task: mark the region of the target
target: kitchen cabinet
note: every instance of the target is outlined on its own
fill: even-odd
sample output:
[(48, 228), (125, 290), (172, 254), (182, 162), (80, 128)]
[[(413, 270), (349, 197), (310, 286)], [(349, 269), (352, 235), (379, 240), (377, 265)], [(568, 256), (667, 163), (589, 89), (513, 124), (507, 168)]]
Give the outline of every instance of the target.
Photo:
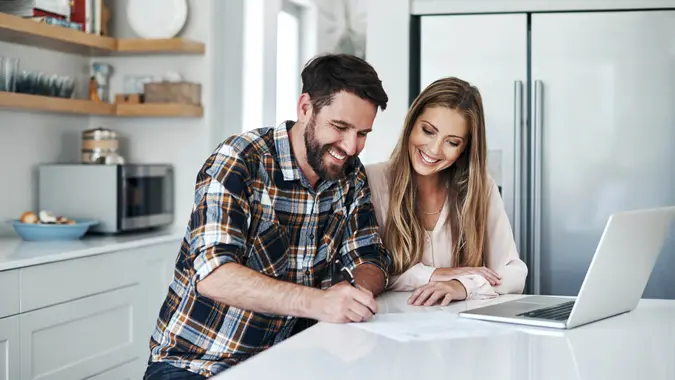
[(19, 316), (13, 316), (0, 319), (0, 380), (13, 380), (19, 378)]
[(86, 257), (74, 260), (69, 260), (24, 268), (21, 269), (20, 285), (21, 289), (21, 312), (26, 312), (96, 294), (100, 294), (120, 288), (138, 285), (143, 274), (141, 267), (129, 264), (152, 251), (152, 247), (130, 251)]
[(12, 270), (10, 271), (6, 271), (0, 272), (0, 318), (19, 313), (19, 270)]
[(69, 379), (83, 379), (135, 359), (137, 355), (134, 345), (139, 343), (145, 338), (134, 327), (142, 319), (139, 286), (133, 286), (22, 314), (20, 318), (21, 380), (40, 379), (44, 380)]
[(173, 275), (174, 263), (181, 242), (177, 240), (121, 249), (98, 254), (28, 266), (0, 272), (0, 317), (0, 346), (0, 380), (104, 379), (141, 379), (145, 370), (149, 353), (149, 341), (162, 303)]
[(178, 244), (165, 245), (154, 247), (143, 255), (143, 268), (140, 285), (142, 298), (141, 311), (142, 316), (138, 322), (137, 328), (140, 334), (140, 340), (137, 346), (137, 355), (140, 360), (136, 365), (136, 373), (139, 374), (133, 378), (141, 379), (147, 365), (147, 360), (150, 354), (149, 347), (149, 341), (154, 329), (160, 308), (167, 294), (169, 284), (173, 278), (175, 260), (179, 246)]

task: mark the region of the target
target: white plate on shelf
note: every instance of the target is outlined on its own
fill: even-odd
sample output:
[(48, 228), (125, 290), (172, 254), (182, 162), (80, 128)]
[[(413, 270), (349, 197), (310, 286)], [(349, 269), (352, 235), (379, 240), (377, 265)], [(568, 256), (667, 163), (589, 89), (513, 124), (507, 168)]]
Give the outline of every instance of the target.
[(151, 39), (171, 38), (176, 36), (184, 26), (187, 20), (188, 8), (187, 0), (129, 0), (127, 7), (127, 16), (129, 24), (132, 29), (139, 37)]

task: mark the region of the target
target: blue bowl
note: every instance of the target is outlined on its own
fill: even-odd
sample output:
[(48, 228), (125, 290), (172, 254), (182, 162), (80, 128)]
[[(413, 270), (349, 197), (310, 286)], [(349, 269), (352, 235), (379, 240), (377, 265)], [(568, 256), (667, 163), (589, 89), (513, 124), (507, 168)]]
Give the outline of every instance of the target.
[(98, 221), (86, 219), (74, 219), (75, 224), (39, 224), (23, 223), (18, 220), (13, 220), (9, 221), (18, 235), (24, 240), (29, 241), (44, 241), (67, 240), (74, 240), (81, 239), (86, 233), (90, 227), (98, 224)]

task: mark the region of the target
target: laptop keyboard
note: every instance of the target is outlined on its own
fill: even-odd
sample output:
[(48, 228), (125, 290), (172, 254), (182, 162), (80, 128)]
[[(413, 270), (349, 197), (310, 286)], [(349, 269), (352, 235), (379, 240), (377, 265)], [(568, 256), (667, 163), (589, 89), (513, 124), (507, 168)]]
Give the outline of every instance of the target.
[(575, 301), (570, 301), (561, 304), (550, 307), (542, 308), (519, 314), (517, 316), (542, 319), (555, 320), (563, 321), (568, 319), (574, 305)]

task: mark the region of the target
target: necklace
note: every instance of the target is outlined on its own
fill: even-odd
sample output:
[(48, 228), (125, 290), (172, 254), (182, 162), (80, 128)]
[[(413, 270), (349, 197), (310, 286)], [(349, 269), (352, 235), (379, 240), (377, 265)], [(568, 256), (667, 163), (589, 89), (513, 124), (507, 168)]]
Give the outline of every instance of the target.
[(432, 212), (427, 212), (423, 210), (421, 211), (426, 215), (432, 215), (440, 213), (442, 211), (443, 207), (441, 205), (441, 207), (438, 211)]
[[(420, 208), (421, 211), (426, 215), (434, 215), (439, 213), (442, 211), (445, 204), (445, 202), (443, 202), (443, 203), (439, 209), (439, 210), (432, 212), (427, 212), (423, 210)], [(447, 198), (447, 194), (444, 198), (444, 199)], [(446, 186), (446, 190), (448, 188), (447, 184)]]

